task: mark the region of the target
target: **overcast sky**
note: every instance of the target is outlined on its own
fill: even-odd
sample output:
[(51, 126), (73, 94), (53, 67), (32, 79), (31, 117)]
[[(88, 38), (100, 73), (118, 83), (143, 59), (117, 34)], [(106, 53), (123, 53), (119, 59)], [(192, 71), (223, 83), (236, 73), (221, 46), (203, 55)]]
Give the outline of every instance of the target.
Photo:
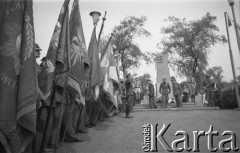
[[(129, 16), (135, 16), (137, 17), (146, 16), (148, 20), (145, 27), (152, 35), (150, 38), (140, 38), (135, 41), (139, 46), (143, 52), (147, 51), (154, 52), (162, 52), (156, 46), (162, 37), (160, 31), (160, 29), (167, 24), (162, 21), (169, 16), (174, 16), (180, 18), (186, 18), (186, 21), (200, 19), (208, 12), (212, 15), (217, 17), (216, 25), (220, 28), (219, 34), (222, 34), (226, 36), (226, 29), (225, 25), (224, 12), (228, 12), (231, 18), (232, 16), (231, 9), (226, 0), (139, 0), (110, 0), (106, 1), (98, 0), (79, 0), (80, 10), (85, 38), (87, 47), (89, 42), (93, 27), (92, 18), (88, 15), (92, 11), (100, 11), (103, 16), (105, 9), (107, 12), (107, 17), (104, 29), (104, 34), (109, 34), (112, 30), (114, 26), (119, 25), (120, 21)], [(49, 46), (50, 41), (63, 1), (64, 0), (35, 0), (33, 5), (34, 11), (34, 21), (36, 41), (40, 46), (43, 49), (41, 57), (45, 56)], [(233, 79), (231, 68), (228, 46), (228, 44), (223, 45), (219, 44), (211, 48), (212, 52), (209, 57), (209, 67), (220, 66), (224, 69), (224, 80), (228, 81)], [(237, 46), (236, 36), (233, 25), (230, 29), (230, 37), (235, 63), (236, 71), (237, 75), (240, 75), (240, 70), (236, 67), (240, 67), (240, 55)], [(146, 73), (150, 73), (154, 82), (155, 82), (156, 76), (155, 65), (147, 65), (143, 64), (136, 72), (140, 75)], [(238, 24), (239, 22), (239, 5), (239, 1), (235, 0), (235, 4), (234, 6)], [(101, 21), (99, 21), (97, 29), (97, 34), (101, 26)], [(71, 10), (73, 0), (70, 0), (70, 12)], [(171, 74), (174, 75), (174, 74), (171, 70)]]

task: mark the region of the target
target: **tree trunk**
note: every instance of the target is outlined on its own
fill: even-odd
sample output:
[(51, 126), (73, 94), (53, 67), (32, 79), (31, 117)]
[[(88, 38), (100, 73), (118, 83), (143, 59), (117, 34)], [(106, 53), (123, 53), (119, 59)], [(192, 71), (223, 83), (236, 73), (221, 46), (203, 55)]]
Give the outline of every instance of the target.
[(121, 54), (121, 61), (123, 73), (124, 79), (126, 78), (126, 71), (125, 73), (126, 69), (124, 63), (124, 51), (122, 51)]
[(195, 58), (194, 60), (192, 73), (193, 77), (196, 73), (196, 71), (198, 64), (198, 58)]

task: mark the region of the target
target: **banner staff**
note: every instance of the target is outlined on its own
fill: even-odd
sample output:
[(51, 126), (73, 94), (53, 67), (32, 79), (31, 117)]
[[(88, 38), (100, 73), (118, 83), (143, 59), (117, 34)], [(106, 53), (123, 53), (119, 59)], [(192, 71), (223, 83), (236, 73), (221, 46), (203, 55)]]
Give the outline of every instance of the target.
[(105, 10), (104, 18), (103, 16), (102, 21), (103, 19), (100, 31), (98, 37), (98, 46), (100, 42), (100, 39), (104, 25), (104, 23), (106, 19), (107, 10), (106, 12)]
[[(224, 13), (225, 19), (226, 27), (228, 42), (229, 47), (229, 51), (231, 63), (232, 70), (234, 81), (235, 90), (236, 94), (237, 104), (238, 102), (238, 109), (240, 106), (240, 99), (238, 89), (238, 85), (236, 80), (236, 76), (234, 63), (232, 51), (231, 47), (229, 34), (228, 27), (228, 26), (232, 26), (230, 24), (231, 22), (230, 21), (227, 13), (227, 12)], [(229, 21), (230, 23), (228, 24)], [(228, 16), (228, 20), (227, 19)]]

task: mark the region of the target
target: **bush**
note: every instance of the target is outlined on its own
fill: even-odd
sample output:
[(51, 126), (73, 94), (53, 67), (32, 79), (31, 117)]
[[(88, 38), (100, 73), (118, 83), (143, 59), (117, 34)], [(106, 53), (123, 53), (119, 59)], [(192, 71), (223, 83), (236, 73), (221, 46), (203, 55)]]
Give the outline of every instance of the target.
[[(237, 103), (236, 94), (234, 86), (229, 86), (231, 87), (227, 87), (223, 89), (222, 90), (222, 97), (223, 107), (226, 109), (233, 109), (238, 107)], [(240, 92), (240, 85), (238, 85), (238, 89)]]

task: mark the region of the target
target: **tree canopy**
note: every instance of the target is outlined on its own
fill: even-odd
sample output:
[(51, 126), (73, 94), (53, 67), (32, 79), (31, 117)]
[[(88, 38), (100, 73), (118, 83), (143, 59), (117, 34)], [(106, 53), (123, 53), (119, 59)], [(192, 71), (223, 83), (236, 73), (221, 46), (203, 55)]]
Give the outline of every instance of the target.
[(211, 47), (218, 43), (226, 43), (226, 39), (224, 35), (218, 35), (219, 28), (214, 24), (217, 18), (208, 13), (200, 19), (196, 20), (188, 21), (184, 18), (184, 19), (177, 18), (173, 16), (168, 17), (165, 21), (169, 22), (170, 25), (161, 29), (161, 32), (164, 36), (160, 43), (158, 44), (159, 48), (165, 52), (167, 52), (171, 54), (169, 61), (171, 68), (178, 73), (179, 76), (187, 76), (191, 75), (195, 76), (199, 73), (201, 73), (205, 70), (208, 65), (208, 56), (211, 51)]
[(132, 16), (128, 16), (120, 22), (120, 24), (114, 27), (113, 31), (114, 33), (113, 39), (113, 43), (115, 47), (114, 51), (116, 56), (119, 56), (120, 61), (121, 60), (123, 71), (124, 73), (128, 68), (133, 67), (139, 67), (140, 63), (141, 60), (146, 58), (146, 54), (141, 51), (137, 44), (134, 43), (134, 38), (142, 36), (147, 37), (151, 35), (144, 27), (145, 22), (146, 24), (147, 18), (143, 16), (139, 18)]
[(210, 75), (214, 80), (218, 83), (222, 82), (223, 75), (222, 77), (223, 70), (222, 67), (218, 66), (214, 66), (216, 67), (212, 67), (206, 70), (206, 74)]

